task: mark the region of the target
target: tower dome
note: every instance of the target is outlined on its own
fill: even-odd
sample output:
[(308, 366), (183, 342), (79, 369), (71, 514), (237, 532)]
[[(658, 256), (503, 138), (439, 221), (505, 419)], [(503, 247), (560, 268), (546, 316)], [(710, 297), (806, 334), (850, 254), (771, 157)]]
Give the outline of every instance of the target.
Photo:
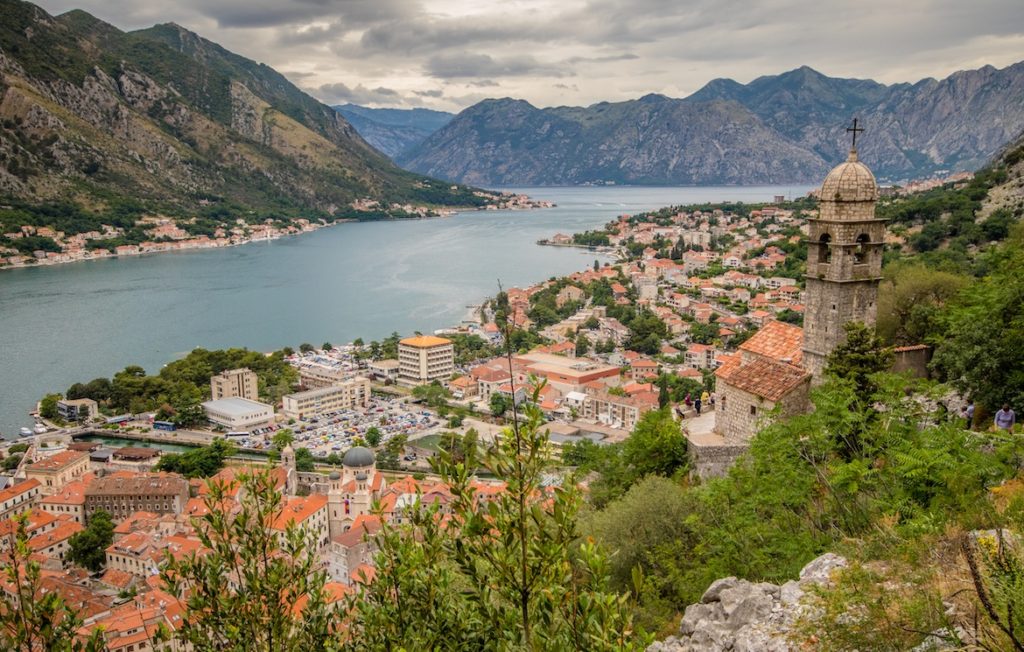
[(363, 467), (372, 466), (375, 462), (375, 457), (372, 451), (367, 448), (359, 446), (348, 449), (343, 458), (343, 466), (348, 467)]
[(873, 202), (878, 200), (878, 188), (874, 175), (866, 165), (859, 161), (856, 149), (851, 149), (847, 160), (834, 168), (828, 175), (822, 185), (819, 197), (824, 202)]

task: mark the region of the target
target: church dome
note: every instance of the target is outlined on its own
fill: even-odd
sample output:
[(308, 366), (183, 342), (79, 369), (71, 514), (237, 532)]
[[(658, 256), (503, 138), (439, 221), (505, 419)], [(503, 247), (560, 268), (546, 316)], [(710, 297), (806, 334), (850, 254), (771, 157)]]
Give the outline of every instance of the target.
[(878, 197), (878, 188), (874, 175), (868, 167), (858, 160), (856, 149), (850, 151), (848, 159), (833, 169), (823, 182), (819, 196), (822, 201), (861, 202), (876, 201)]
[(375, 457), (372, 451), (364, 447), (358, 446), (349, 449), (345, 454), (343, 458), (343, 465), (346, 467), (363, 467), (372, 466), (375, 462)]
[(340, 473), (336, 471), (333, 471), (329, 473), (329, 480), (334, 481), (339, 480), (341, 477)]

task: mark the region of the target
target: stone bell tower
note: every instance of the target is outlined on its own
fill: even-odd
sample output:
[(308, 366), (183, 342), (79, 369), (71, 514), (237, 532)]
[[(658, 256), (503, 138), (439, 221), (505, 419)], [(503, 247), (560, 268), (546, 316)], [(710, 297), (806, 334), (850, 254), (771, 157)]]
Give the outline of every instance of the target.
[(812, 373), (815, 384), (819, 382), (828, 356), (833, 349), (845, 341), (844, 325), (854, 321), (874, 325), (876, 319), (878, 287), (880, 282), (886, 220), (876, 218), (875, 212), (878, 190), (874, 176), (868, 167), (859, 161), (855, 144), (858, 128), (854, 120), (854, 141), (847, 160), (836, 167), (828, 175), (821, 186), (818, 218), (809, 220), (803, 365)]

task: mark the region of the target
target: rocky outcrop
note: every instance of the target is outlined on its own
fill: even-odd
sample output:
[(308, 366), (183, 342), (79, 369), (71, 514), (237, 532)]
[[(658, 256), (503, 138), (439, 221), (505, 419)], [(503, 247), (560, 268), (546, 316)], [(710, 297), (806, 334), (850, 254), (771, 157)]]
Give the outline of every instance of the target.
[(754, 583), (732, 577), (720, 579), (711, 584), (698, 603), (687, 607), (680, 628), (680, 635), (655, 643), (648, 647), (648, 652), (786, 652), (803, 649), (793, 635), (793, 629), (798, 620), (812, 614), (804, 596), (811, 586), (827, 586), (835, 571), (847, 566), (847, 560), (830, 552), (805, 565), (799, 578), (780, 585), (768, 583)]
[(855, 115), (868, 130), (858, 143), (861, 155), (880, 179), (891, 181), (919, 178), (936, 172), (978, 169), (1024, 129), (1024, 62), (1000, 70), (990, 67), (956, 73), (943, 80), (927, 79), (914, 84), (885, 85), (869, 80), (831, 78), (806, 67), (778, 75), (761, 77), (744, 86), (731, 80), (715, 80), (693, 95), (680, 100), (655, 94), (625, 102), (539, 109), (519, 99), (486, 100), (464, 110), (447, 125), (396, 159), (407, 169), (464, 182), (507, 185), (526, 184), (546, 185), (609, 182), (639, 184), (733, 184), (814, 182), (845, 157), (850, 145), (846, 127)]

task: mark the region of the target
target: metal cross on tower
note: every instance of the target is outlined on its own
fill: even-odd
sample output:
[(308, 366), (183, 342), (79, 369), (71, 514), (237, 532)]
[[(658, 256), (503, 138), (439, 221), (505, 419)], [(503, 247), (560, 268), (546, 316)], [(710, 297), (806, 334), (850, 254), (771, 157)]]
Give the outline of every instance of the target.
[(864, 129), (858, 127), (858, 119), (854, 117), (853, 122), (853, 126), (846, 128), (846, 132), (852, 132), (853, 136), (852, 143), (852, 148), (856, 150), (856, 141), (858, 133), (864, 131)]

